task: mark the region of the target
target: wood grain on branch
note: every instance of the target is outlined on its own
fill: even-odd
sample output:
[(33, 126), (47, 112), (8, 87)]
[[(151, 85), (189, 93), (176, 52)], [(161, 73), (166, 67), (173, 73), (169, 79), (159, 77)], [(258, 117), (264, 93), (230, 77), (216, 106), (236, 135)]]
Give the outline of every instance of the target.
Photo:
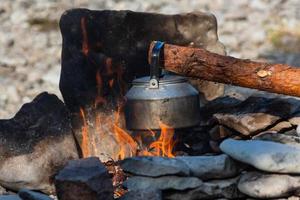
[[(252, 60), (238, 59), (233, 57), (216, 54), (201, 48), (194, 48), (165, 44), (163, 51), (163, 68), (169, 71), (185, 76), (198, 78), (211, 81), (235, 85), (250, 88), (288, 95), (296, 96), (300, 97), (300, 68), (298, 68), (283, 64), (274, 64), (251, 61)], [(149, 54), (152, 51), (153, 43), (150, 46)]]

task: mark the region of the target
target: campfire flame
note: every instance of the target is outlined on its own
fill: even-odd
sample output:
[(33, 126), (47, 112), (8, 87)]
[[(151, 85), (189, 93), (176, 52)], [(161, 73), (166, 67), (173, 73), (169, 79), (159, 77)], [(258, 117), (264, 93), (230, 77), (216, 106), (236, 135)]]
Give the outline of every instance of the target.
[(81, 107), (80, 110), (80, 115), (83, 121), (82, 130), (82, 143), (81, 148), (82, 146), (82, 151), (83, 157), (88, 157), (90, 155), (89, 142), (89, 138), (88, 127), (86, 119), (84, 110)]
[[(148, 146), (147, 149), (143, 150), (138, 153), (140, 147), (137, 142), (125, 129), (121, 128), (120, 123), (120, 108), (115, 114), (113, 123), (109, 119), (103, 123), (112, 123), (108, 126), (112, 127), (113, 132), (115, 138), (118, 143), (119, 147), (119, 151), (117, 156), (119, 159), (123, 159), (127, 157), (131, 157), (139, 155), (149, 156), (153, 156), (174, 157), (173, 149), (176, 143), (174, 139), (174, 132), (175, 132), (173, 128), (161, 122), (159, 124), (161, 129), (159, 138)], [(83, 109), (80, 109), (80, 115), (83, 121), (82, 129), (82, 140), (81, 144), (83, 157), (91, 156), (92, 152), (90, 148), (97, 148), (95, 138), (90, 136), (89, 129), (89, 124), (87, 123), (85, 113)], [(95, 123), (96, 127), (94, 127), (95, 132), (101, 136), (101, 124), (100, 115), (96, 113)], [(155, 136), (154, 131), (150, 130), (148, 132), (151, 136)], [(142, 139), (139, 137), (140, 141)], [(139, 142), (142, 144), (142, 141)]]
[[(174, 128), (160, 122), (159, 125), (161, 129), (161, 133), (157, 141), (154, 141), (154, 142), (150, 144), (149, 148), (154, 150), (154, 153), (152, 153), (152, 156), (175, 157), (175, 156), (173, 153), (173, 149), (176, 143), (173, 138), (175, 133)], [(151, 153), (150, 154), (151, 156)]]
[(114, 131), (118, 142), (120, 146), (120, 150), (118, 156), (120, 159), (124, 159), (126, 156), (126, 147), (128, 143), (130, 150), (130, 157), (134, 156), (137, 149), (137, 144), (131, 136), (124, 130), (119, 127), (115, 124), (114, 125)]
[[(88, 56), (93, 46), (88, 41), (87, 19), (83, 17), (80, 22), (82, 33), (82, 52), (91, 62), (97, 70), (95, 78), (97, 94), (91, 109), (80, 108), (80, 116), (82, 121), (82, 125), (81, 129), (82, 135), (81, 145), (83, 157), (96, 156), (99, 152), (97, 148), (97, 142), (103, 138), (103, 135), (109, 132), (113, 132), (112, 136), (115, 138), (119, 147), (117, 158), (122, 159), (138, 155), (155, 156), (174, 157), (173, 150), (175, 143), (174, 138), (174, 129), (164, 123), (160, 122), (161, 133), (158, 139), (150, 144), (146, 149), (143, 149), (139, 146), (143, 145), (143, 141), (139, 141), (139, 145), (137, 140), (142, 140), (141, 137), (133, 138), (130, 133), (121, 127), (122, 117), (122, 105), (118, 105), (117, 110), (115, 113), (108, 114), (107, 116), (98, 109), (100, 107), (104, 107), (108, 105), (108, 101), (103, 94), (104, 93), (103, 89), (104, 85), (112, 89), (117, 87), (120, 91), (120, 96), (124, 96), (126, 84), (123, 79), (123, 69), (121, 64), (113, 63), (112, 58), (106, 57), (105, 63), (98, 63)], [(149, 129), (148, 133), (153, 138), (155, 138), (155, 132)]]
[[(146, 149), (139, 151), (140, 148), (136, 140), (142, 140), (141, 137), (134, 139), (125, 129), (121, 128), (121, 117), (122, 112), (121, 111), (123, 106), (121, 104), (117, 106), (117, 112), (115, 112), (113, 119), (109, 119), (110, 116), (104, 117), (106, 116), (101, 115), (100, 111), (96, 111), (98, 106), (104, 106), (107, 104), (107, 100), (102, 95), (103, 80), (99, 69), (96, 73), (96, 83), (97, 95), (94, 102), (93, 108), (94, 116), (95, 116), (94, 123), (88, 123), (84, 108), (80, 108), (80, 114), (82, 121), (82, 140), (81, 145), (83, 157), (93, 156), (97, 154), (97, 137), (100, 141), (102, 135), (105, 134), (104, 127), (110, 127), (111, 130), (113, 130), (114, 136), (119, 146), (119, 151), (117, 157), (119, 159), (123, 159), (127, 157), (137, 156), (135, 155), (153, 156), (174, 157), (173, 150), (175, 143), (173, 139), (174, 135), (174, 129), (171, 127), (161, 122), (159, 124), (161, 131), (159, 138), (155, 141), (150, 144)], [(114, 79), (110, 79), (107, 84), (112, 88), (114, 83)], [(151, 130), (148, 130), (148, 134), (155, 138), (155, 132)], [(118, 74), (117, 79), (118, 84), (123, 84)], [(108, 61), (108, 66), (111, 66), (111, 61)], [(138, 142), (143, 146), (143, 141)], [(90, 133), (89, 130), (90, 130), (95, 133)], [(111, 67), (107, 68), (111, 69)], [(111, 72), (111, 70), (107, 71)]]
[(120, 159), (124, 159), (126, 156), (126, 149), (129, 148), (129, 157), (135, 156), (134, 155), (138, 148), (137, 144), (133, 138), (123, 129), (118, 126), (119, 123), (120, 125), (120, 120), (121, 108), (122, 107), (118, 106), (118, 110), (115, 114), (115, 121), (113, 125), (114, 129), (114, 133), (119, 145), (120, 145), (120, 150), (118, 154), (118, 158)]

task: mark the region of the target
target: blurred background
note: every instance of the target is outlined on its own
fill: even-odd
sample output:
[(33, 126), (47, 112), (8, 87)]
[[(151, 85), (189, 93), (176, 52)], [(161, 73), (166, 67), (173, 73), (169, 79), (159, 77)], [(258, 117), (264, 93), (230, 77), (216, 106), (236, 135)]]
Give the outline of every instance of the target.
[(60, 74), (61, 37), (58, 25), (59, 18), (65, 10), (78, 7), (101, 10), (106, 9), (158, 12), (166, 14), (174, 14), (182, 12), (201, 11), (214, 13), (218, 21), (218, 30), (219, 40), (226, 46), (227, 54), (235, 57), (283, 63), (300, 66), (300, 1), (295, 0), (209, 0), (95, 0), (1, 0), (0, 5), (0, 119), (13, 117), (22, 104), (30, 101), (38, 94), (43, 91), (54, 93), (61, 98), (58, 86)]

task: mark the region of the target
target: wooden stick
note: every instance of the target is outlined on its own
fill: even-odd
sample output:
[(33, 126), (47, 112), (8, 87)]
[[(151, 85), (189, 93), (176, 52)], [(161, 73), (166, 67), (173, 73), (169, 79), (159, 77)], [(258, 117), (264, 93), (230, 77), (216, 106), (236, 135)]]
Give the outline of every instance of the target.
[[(165, 44), (163, 52), (163, 68), (169, 71), (185, 76), (198, 78), (211, 81), (229, 84), (262, 90), (271, 92), (300, 97), (300, 68), (298, 68), (283, 64), (274, 64), (250, 61), (252, 60), (238, 59), (233, 57), (216, 54), (201, 48), (194, 48)], [(153, 43), (151, 43), (149, 53), (152, 51)]]

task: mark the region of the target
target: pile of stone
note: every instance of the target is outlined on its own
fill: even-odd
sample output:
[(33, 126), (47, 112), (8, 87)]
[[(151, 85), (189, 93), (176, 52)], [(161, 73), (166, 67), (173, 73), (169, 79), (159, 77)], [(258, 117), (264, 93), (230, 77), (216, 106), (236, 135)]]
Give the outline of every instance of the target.
[[(154, 199), (190, 200), (197, 199), (208, 199), (281, 198), (298, 199), (300, 188), (300, 156), (299, 117), (300, 104), (297, 99), (280, 96), (273, 98), (258, 96), (246, 97), (244, 89), (239, 95), (244, 95), (244, 101), (229, 96), (217, 99), (202, 107), (201, 127), (208, 132), (202, 133), (204, 140), (199, 139), (201, 134), (197, 132), (198, 137), (193, 140), (199, 143), (206, 142), (214, 144), (216, 148), (211, 148), (208, 154), (198, 153), (194, 156), (178, 156), (174, 158), (152, 157), (136, 157), (123, 159), (120, 164), (128, 178), (122, 185), (129, 191), (120, 199)], [(0, 200), (49, 200), (57, 198), (61, 200), (84, 199), (113, 199), (113, 193), (112, 178), (98, 158), (92, 158), (77, 160), (80, 156), (73, 136), (68, 112), (61, 101), (54, 95), (43, 93), (35, 98), (32, 102), (24, 105), (14, 118), (7, 120), (0, 120), (1, 133), (0, 164), (0, 185), (4, 187), (0, 189)], [(31, 190), (43, 192), (43, 194)]]
[(239, 141), (231, 139), (225, 140), (220, 147), (223, 151), (235, 159), (254, 167), (254, 169), (249, 169), (244, 171), (241, 176), (238, 185), (238, 189), (243, 193), (255, 198), (278, 198), (287, 197), (291, 195), (299, 196), (300, 183), (300, 179), (298, 175), (300, 172), (300, 158), (299, 137), (273, 134), (274, 133), (266, 133), (262, 138), (264, 140), (259, 140), (260, 138), (256, 138), (255, 140), (243, 141)]
[(52, 195), (47, 195), (39, 192), (35, 192), (27, 189), (22, 189), (16, 194), (3, 193), (3, 196), (0, 195), (0, 200), (64, 200), (113, 200), (113, 187), (111, 179), (109, 174), (105, 166), (101, 163), (99, 159), (94, 157), (89, 158), (69, 161), (66, 165), (55, 177), (55, 183), (56, 193), (57, 197)]
[(299, 136), (299, 128), (297, 128), (300, 123), (299, 113), (300, 103), (298, 99), (280, 95), (276, 95), (264, 92), (258, 92), (243, 88), (232, 87), (228, 92), (228, 95), (210, 102), (203, 107), (201, 113), (201, 123), (206, 129), (210, 138), (210, 145), (215, 152), (220, 152), (219, 145), (225, 138), (245, 139), (249, 139), (266, 132), (281, 133), (287, 135)]
[(300, 177), (296, 175), (300, 173), (300, 137), (284, 135), (283, 134), (265, 133), (252, 140), (242, 140), (226, 139), (221, 143), (220, 148), (225, 154), (204, 156), (189, 156), (172, 158), (150, 157), (142, 157), (128, 158), (122, 161), (121, 168), (131, 176), (122, 184), (130, 191), (121, 199), (142, 199), (146, 196), (152, 196), (152, 199), (158, 200), (162, 199), (183, 200), (210, 199), (232, 199), (261, 198), (265, 199), (276, 198), (299, 199), (300, 183)]
[(131, 175), (123, 184), (129, 191), (122, 199), (143, 199), (138, 196), (149, 196), (154, 193), (159, 194), (155, 199), (194, 199), (237, 198), (245, 196), (237, 190), (237, 185), (239, 170), (235, 162), (225, 154), (222, 154), (217, 156), (186, 156), (173, 158), (151, 157), (140, 157), (128, 158), (122, 161), (121, 166), (123, 170)]
[[(204, 140), (208, 140), (211, 148), (209, 153), (192, 156), (178, 156), (174, 158), (146, 157), (127, 158), (121, 162), (121, 166), (125, 172), (129, 174), (129, 178), (122, 184), (130, 191), (121, 198), (126, 199), (142, 199), (150, 196), (154, 199), (190, 200), (197, 199), (244, 199), (248, 198), (269, 199), (300, 199), (300, 180), (299, 176), (300, 170), (300, 159), (299, 114), (300, 103), (298, 99), (275, 95), (262, 92), (250, 93), (248, 89), (236, 88), (231, 88), (231, 94), (208, 103), (202, 107), (201, 123), (202, 131), (206, 129)], [(194, 140), (200, 138), (195, 136)]]

